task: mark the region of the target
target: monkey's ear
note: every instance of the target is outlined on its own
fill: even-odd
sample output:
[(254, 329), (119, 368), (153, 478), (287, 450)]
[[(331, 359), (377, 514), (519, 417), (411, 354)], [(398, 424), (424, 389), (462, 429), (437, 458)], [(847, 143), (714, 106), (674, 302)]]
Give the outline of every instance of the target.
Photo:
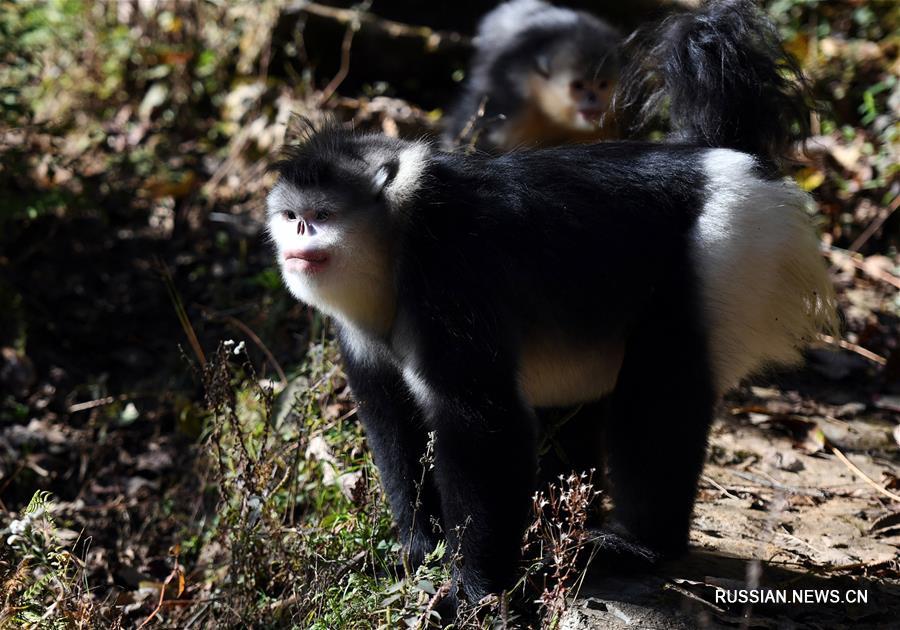
[(399, 170), (399, 161), (395, 158), (383, 164), (377, 169), (372, 182), (372, 187), (375, 197), (379, 198), (383, 196), (385, 190), (394, 180)]
[(549, 78), (551, 73), (550, 70), (550, 59), (548, 55), (544, 54), (538, 54), (534, 60), (535, 68), (537, 72), (546, 78)]

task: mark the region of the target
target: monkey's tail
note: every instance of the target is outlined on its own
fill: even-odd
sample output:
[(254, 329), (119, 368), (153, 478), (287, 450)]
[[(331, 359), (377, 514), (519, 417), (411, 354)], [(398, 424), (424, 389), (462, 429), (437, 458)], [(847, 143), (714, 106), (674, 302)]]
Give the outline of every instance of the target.
[(794, 145), (809, 135), (809, 116), (813, 103), (798, 65), (784, 49), (775, 26), (751, 0), (711, 0), (696, 10), (669, 17), (656, 26), (640, 29), (626, 41), (626, 62), (616, 94), (617, 105), (631, 121), (632, 130), (637, 131), (662, 114), (667, 106), (674, 140), (700, 144), (704, 146), (731, 148), (756, 155), (776, 170), (788, 158)]

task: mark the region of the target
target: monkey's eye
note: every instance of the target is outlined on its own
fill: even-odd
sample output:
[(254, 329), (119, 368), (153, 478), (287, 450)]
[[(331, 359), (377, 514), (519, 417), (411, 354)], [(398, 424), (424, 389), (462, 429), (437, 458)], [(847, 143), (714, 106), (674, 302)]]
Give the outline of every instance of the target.
[(601, 89), (605, 89), (609, 86), (609, 82), (607, 80), (603, 80), (598, 83), (598, 87)]
[(584, 82), (580, 80), (575, 80), (571, 82), (571, 88), (574, 90), (579, 91), (584, 89)]
[(282, 216), (287, 220), (289, 221), (293, 221), (297, 220), (298, 216), (297, 215), (294, 211), (288, 210), (282, 212)]
[(326, 210), (318, 210), (315, 215), (315, 220), (318, 222), (323, 222), (327, 221), (330, 217), (330, 213)]

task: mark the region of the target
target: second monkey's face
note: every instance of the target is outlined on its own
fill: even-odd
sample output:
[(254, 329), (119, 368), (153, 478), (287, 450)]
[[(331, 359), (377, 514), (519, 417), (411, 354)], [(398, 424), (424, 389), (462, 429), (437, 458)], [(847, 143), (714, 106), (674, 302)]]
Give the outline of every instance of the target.
[(586, 60), (576, 51), (564, 47), (550, 54), (539, 57), (535, 70), (529, 79), (529, 97), (548, 120), (561, 127), (575, 131), (591, 131), (601, 126), (603, 116), (609, 109), (617, 75), (614, 59)]

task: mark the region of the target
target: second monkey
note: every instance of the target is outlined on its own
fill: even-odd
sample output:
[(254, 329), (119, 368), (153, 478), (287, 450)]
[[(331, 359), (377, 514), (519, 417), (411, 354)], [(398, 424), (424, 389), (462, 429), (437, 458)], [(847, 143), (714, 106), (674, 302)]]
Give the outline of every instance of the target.
[(615, 124), (607, 112), (618, 75), (620, 34), (611, 26), (591, 14), (553, 6), (541, 0), (513, 0), (500, 5), (481, 20), (476, 39), (476, 49), (463, 95), (449, 113), (443, 141), (447, 148), (462, 146), (497, 153), (520, 148), (591, 142), (615, 137)]

